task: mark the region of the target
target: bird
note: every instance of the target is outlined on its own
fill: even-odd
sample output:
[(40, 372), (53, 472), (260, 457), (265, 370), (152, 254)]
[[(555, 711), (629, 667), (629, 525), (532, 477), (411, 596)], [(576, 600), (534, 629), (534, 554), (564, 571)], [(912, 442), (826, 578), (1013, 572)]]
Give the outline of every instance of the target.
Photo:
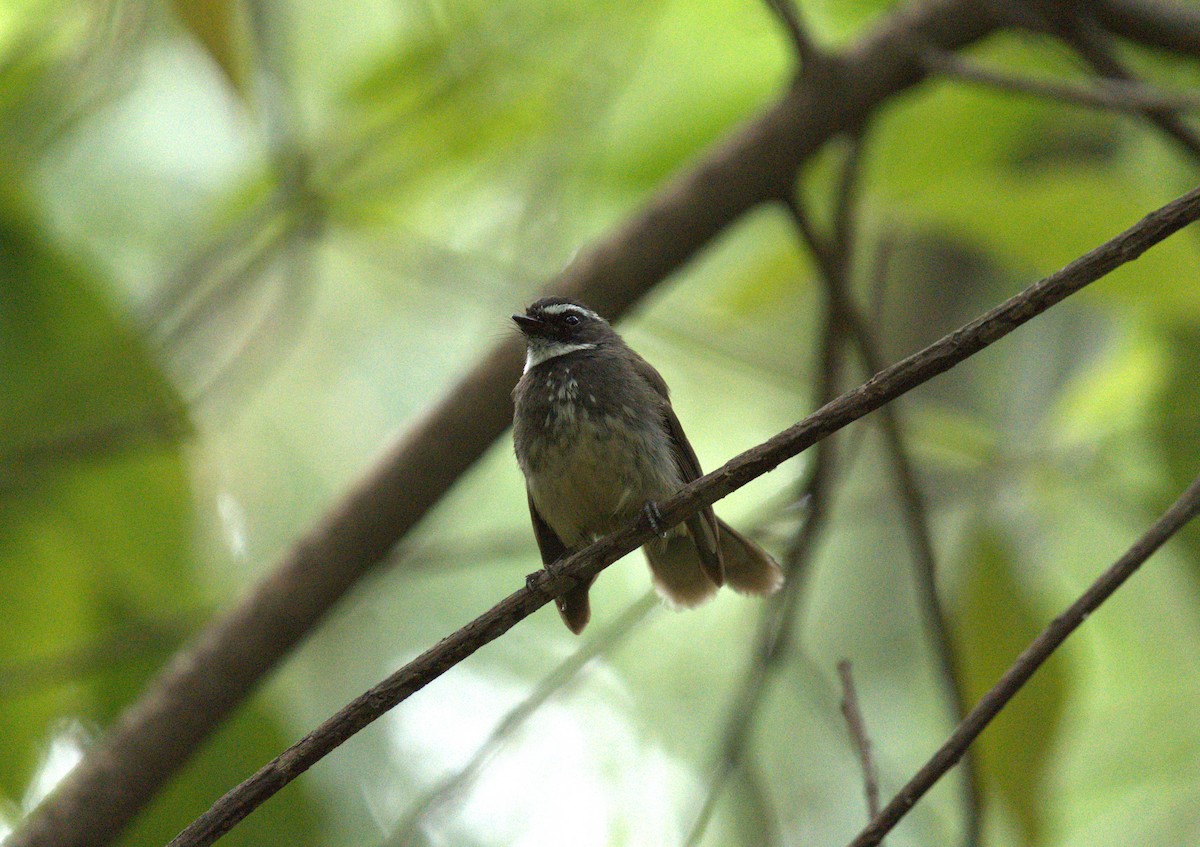
[[(702, 475), (699, 462), (672, 406), (667, 384), (657, 370), (629, 346), (602, 316), (575, 299), (545, 296), (512, 317), (526, 343), (525, 368), (513, 391), (514, 414), (513, 441), (517, 462), (524, 476), (531, 520), (544, 567), (552, 572), (554, 563), (599, 538), (630, 524), (646, 510), (654, 526), (658, 503)], [(668, 528), (643, 546), (656, 590), (674, 608), (692, 608), (711, 598), (723, 584), (747, 595), (770, 595), (782, 585), (783, 573), (777, 562), (761, 547), (717, 517), (710, 505), (675, 527)], [(564, 624), (579, 635), (590, 620), (589, 590), (594, 579), (565, 591), (555, 602)]]

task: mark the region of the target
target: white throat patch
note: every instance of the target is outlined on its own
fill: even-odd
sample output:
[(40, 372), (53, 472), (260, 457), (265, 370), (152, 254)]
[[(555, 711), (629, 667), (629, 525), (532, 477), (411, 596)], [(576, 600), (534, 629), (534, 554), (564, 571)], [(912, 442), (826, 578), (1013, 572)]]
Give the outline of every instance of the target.
[(580, 343), (550, 342), (546, 343), (532, 344), (528, 347), (525, 365), (523, 373), (528, 373), (531, 369), (548, 360), (580, 350), (593, 349), (598, 345), (591, 343)]

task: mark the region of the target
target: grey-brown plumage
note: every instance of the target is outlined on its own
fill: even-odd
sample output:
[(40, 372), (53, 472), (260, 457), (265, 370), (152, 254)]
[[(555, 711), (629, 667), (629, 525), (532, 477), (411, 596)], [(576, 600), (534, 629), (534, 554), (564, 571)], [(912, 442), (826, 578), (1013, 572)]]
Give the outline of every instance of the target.
[[(527, 340), (526, 370), (514, 390), (514, 443), (518, 462), (526, 479), (531, 517), (543, 561), (546, 565), (630, 523), (646, 505), (666, 499), (703, 472), (671, 406), (667, 385), (655, 369), (627, 346), (606, 321), (580, 303), (562, 298), (543, 298), (514, 318)], [(656, 588), (671, 604), (692, 608), (710, 598), (724, 582), (743, 594), (770, 594), (782, 584), (782, 572), (768, 553), (720, 520), (710, 507), (644, 546)], [(580, 633), (589, 620), (588, 586), (577, 587), (556, 600), (561, 615), (572, 632)]]

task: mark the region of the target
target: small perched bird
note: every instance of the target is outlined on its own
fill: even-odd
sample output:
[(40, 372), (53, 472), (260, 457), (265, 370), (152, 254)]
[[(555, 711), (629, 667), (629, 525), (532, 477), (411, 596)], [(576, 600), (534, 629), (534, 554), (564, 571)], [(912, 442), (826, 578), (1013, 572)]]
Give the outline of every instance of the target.
[[(548, 567), (567, 554), (632, 522), (645, 508), (654, 520), (657, 504), (703, 473), (673, 409), (665, 381), (651, 365), (631, 349), (602, 317), (579, 302), (551, 296), (531, 304), (525, 313), (511, 316), (528, 342), (524, 372), (514, 390), (514, 449), (526, 482), (532, 523), (544, 565)], [(674, 606), (693, 607), (712, 597), (724, 582), (740, 593), (766, 596), (779, 588), (783, 579), (780, 567), (764, 550), (716, 517), (710, 506), (643, 546), (657, 590)], [(567, 628), (579, 634), (589, 621), (589, 584), (576, 586), (555, 601)]]

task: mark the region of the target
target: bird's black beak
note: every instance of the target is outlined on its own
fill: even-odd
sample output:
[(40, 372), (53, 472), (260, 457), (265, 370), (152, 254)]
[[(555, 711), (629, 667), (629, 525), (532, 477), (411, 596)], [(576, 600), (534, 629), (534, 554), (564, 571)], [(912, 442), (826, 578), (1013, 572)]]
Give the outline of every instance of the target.
[(544, 322), (537, 318), (522, 314), (513, 314), (512, 319), (517, 325), (521, 332), (527, 335), (536, 335), (541, 333), (545, 326)]

